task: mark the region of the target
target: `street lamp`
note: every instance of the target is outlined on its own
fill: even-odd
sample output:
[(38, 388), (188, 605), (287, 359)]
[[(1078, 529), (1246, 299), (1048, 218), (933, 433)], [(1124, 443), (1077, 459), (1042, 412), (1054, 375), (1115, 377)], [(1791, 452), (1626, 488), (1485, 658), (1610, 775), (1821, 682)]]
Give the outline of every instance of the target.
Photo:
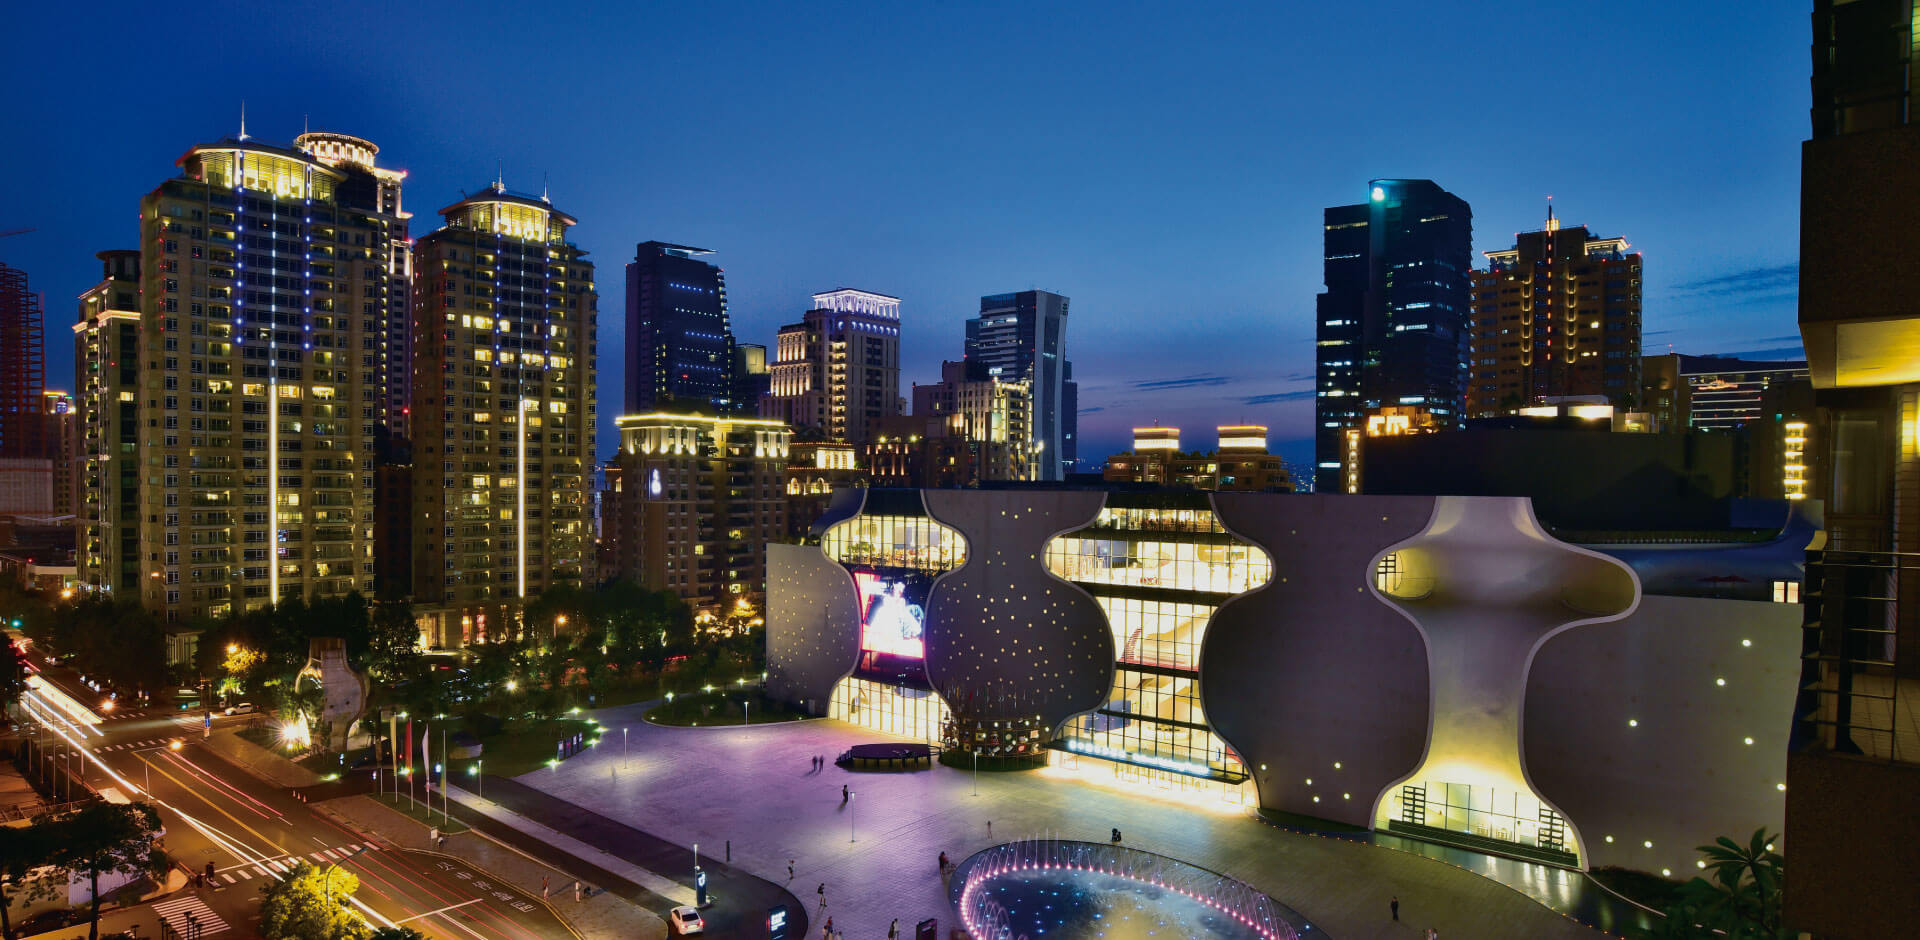
[(855, 810), (857, 793), (849, 791), (848, 795), (849, 803), (850, 843), (856, 842), (855, 833)]

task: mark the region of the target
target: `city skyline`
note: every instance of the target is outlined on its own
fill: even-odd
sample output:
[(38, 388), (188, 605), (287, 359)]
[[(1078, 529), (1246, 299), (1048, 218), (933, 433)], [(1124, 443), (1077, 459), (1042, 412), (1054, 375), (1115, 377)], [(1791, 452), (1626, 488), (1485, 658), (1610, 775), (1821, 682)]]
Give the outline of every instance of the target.
[[(244, 99), (255, 138), (288, 142), (306, 126), (368, 137), (403, 170), (416, 217), (504, 176), (510, 189), (550, 192), (582, 219), (576, 237), (602, 266), (601, 294), (619, 295), (605, 267), (649, 238), (712, 247), (727, 263), (729, 303), (740, 342), (764, 344), (819, 291), (850, 284), (903, 297), (902, 384), (933, 381), (982, 293), (1036, 287), (1076, 298), (1075, 375), (1082, 385), (1082, 470), (1125, 445), (1134, 424), (1268, 423), (1278, 452), (1297, 460), (1310, 448), (1313, 298), (1320, 290), (1319, 209), (1356, 201), (1369, 177), (1429, 177), (1475, 206), (1475, 257), (1541, 225), (1549, 193), (1566, 223), (1626, 234), (1651, 258), (1645, 317), (1647, 352), (1776, 354), (1792, 348), (1798, 160), (1777, 142), (1804, 134), (1804, 12), (1784, 3), (1720, 22), (1712, 36), (1656, 28), (1674, 9), (1490, 12), (1466, 21), (1417, 7), (1395, 12), (1312, 10), (1165, 24), (1132, 10), (1097, 18), (1076, 10), (964, 17), (924, 10), (848, 27), (793, 11), (660, 11), (647, 33), (685, 38), (682, 46), (623, 58), (621, 17), (551, 19), (527, 26), (526, 39), (569, 37), (568, 82), (597, 92), (555, 100), (543, 60), (519, 57), (496, 30), (454, 50), (431, 9), (385, 13), (380, 37), (273, 32), (246, 13), (232, 19), (233, 49), (209, 69), (234, 91), (188, 95), (169, 108), (113, 114), (117, 147), (80, 147), (27, 173), (24, 150), (12, 151), (0, 190), (0, 230), (37, 229), (0, 242), (0, 260), (27, 271), (58, 330), (74, 297), (97, 280), (96, 250), (134, 247), (137, 231), (125, 208), (187, 148), (235, 133)], [(4, 66), (14, 89), (60, 69), (58, 92), (12, 103), (22, 139), (48, 140), (85, 105), (144, 80), (139, 50), (191, 27), (170, 22), (137, 30), (108, 16), (88, 26), (92, 41), (60, 61), (23, 56)], [(1594, 119), (1541, 140), (1520, 140), (1510, 115), (1576, 95)], [(602, 322), (601, 442), (610, 442), (623, 384), (619, 325)], [(477, 93), (431, 107), (435, 69), (466, 68)], [(576, 129), (566, 141), (515, 132), (500, 106)], [(1386, 50), (1371, 75), (1340, 71), (1355, 40)], [(1142, 365), (1136, 338), (1170, 317), (1184, 325)], [(1554, 68), (1515, 84), (1545, 42), (1582, 68)], [(65, 11), (23, 11), (27, 34), (74, 28)], [(49, 387), (70, 385), (71, 354), (50, 342)], [(1138, 65), (1141, 52), (1164, 47), (1180, 74)], [(1015, 206), (1048, 223), (1007, 232), (1003, 213)], [(674, 98), (634, 91), (670, 81), (700, 87)], [(983, 126), (1029, 145), (999, 149), (981, 143)], [(817, 55), (842, 40), (861, 54)], [(1597, 76), (1613, 93), (1590, 94)]]

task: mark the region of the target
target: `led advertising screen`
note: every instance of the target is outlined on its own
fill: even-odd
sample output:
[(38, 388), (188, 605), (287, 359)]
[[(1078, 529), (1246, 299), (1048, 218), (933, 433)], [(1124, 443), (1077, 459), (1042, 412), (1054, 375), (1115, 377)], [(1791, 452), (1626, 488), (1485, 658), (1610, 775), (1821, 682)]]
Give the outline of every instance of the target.
[(855, 570), (853, 575), (861, 603), (862, 638), (861, 647), (865, 651), (917, 659), (924, 659), (925, 602), (929, 580), (924, 575), (902, 572), (881, 572), (870, 570)]

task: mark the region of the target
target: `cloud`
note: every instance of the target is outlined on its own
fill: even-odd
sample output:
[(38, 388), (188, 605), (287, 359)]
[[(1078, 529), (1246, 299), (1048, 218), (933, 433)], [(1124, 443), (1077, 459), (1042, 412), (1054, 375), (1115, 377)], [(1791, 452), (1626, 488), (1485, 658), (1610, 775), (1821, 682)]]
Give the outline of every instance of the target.
[(1723, 296), (1786, 292), (1796, 290), (1798, 281), (1798, 262), (1759, 267), (1676, 285), (1676, 290), (1707, 296)]
[(1232, 380), (1227, 377), (1211, 374), (1200, 374), (1172, 379), (1135, 382), (1133, 387), (1144, 390), (1163, 390), (1226, 385)]
[(1094, 406), (1090, 407), (1084, 407), (1077, 410), (1077, 415), (1085, 415), (1100, 412), (1106, 410), (1104, 406)]
[(1314, 398), (1315, 394), (1314, 389), (1302, 389), (1293, 391), (1247, 396), (1240, 399), (1243, 404), (1252, 405), (1266, 404), (1289, 401), (1306, 400)]
[(1803, 347), (1796, 345), (1795, 346), (1781, 347), (1715, 354), (1724, 357), (1752, 361), (1788, 361), (1803, 360), (1807, 357)]

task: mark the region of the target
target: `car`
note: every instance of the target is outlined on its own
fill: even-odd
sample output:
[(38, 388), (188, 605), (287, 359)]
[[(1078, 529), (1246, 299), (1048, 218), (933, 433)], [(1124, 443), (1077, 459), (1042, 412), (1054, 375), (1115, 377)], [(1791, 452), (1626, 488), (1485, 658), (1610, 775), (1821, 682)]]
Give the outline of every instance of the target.
[(250, 714), (258, 711), (258, 706), (252, 703), (243, 702), (225, 708), (224, 714), (228, 716)]
[(704, 933), (704, 922), (698, 910), (692, 906), (680, 906), (672, 909), (669, 913), (669, 922), (675, 934), (682, 936)]

